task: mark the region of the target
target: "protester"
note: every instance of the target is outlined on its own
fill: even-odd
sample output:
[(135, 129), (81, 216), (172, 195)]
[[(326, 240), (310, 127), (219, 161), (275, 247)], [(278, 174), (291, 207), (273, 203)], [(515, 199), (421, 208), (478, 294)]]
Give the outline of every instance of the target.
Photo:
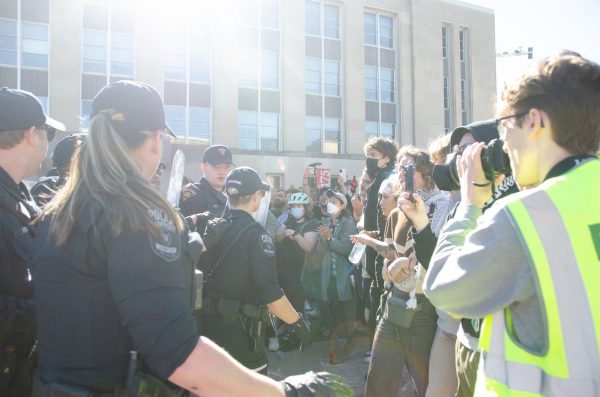
[(571, 51), (544, 60), (505, 89), (498, 119), (514, 176), (522, 192), (502, 200), (482, 215), (482, 206), (493, 196), (480, 159), (484, 144), (479, 143), (468, 147), (457, 161), (462, 200), (454, 218), (442, 230), (424, 285), (424, 290), (436, 306), (453, 314), (468, 318), (485, 317), (478, 347), (483, 351), (474, 394), (514, 395), (519, 394), (552, 396), (575, 395), (597, 396), (600, 382), (598, 332), (593, 323), (600, 311), (589, 282), (600, 278), (600, 259), (596, 229), (600, 223), (600, 184), (589, 182), (600, 180), (600, 161), (594, 156), (600, 144), (600, 67)]
[[(385, 229), (385, 219), (381, 208), (378, 203), (378, 193), (381, 183), (393, 173), (398, 149), (397, 144), (393, 141), (385, 138), (377, 137), (373, 137), (368, 140), (363, 149), (366, 157), (365, 163), (367, 172), (373, 181), (367, 193), (367, 199), (364, 206), (364, 230), (371, 232), (376, 232), (378, 237), (382, 239)], [(366, 268), (368, 273), (371, 278), (370, 295), (369, 326), (374, 333), (376, 322), (376, 315), (380, 305), (381, 294), (383, 293), (384, 281), (381, 275), (381, 271), (383, 267), (383, 257), (378, 255), (376, 251), (369, 247), (366, 251)]]
[[(320, 238), (317, 249), (323, 253), (323, 258), (321, 284), (321, 296), (323, 300), (321, 310), (324, 320), (328, 322), (327, 326), (331, 332), (331, 337), (329, 361), (332, 365), (344, 361), (352, 351), (355, 322), (355, 297), (351, 277), (353, 266), (348, 259), (348, 255), (352, 249), (352, 244), (349, 236), (357, 233), (356, 225), (347, 209), (347, 199), (343, 194), (329, 190), (328, 193), (329, 199), (327, 207), (327, 212), (330, 217), (330, 223), (321, 225), (317, 228)], [(337, 337), (344, 338), (341, 345), (337, 345)]]

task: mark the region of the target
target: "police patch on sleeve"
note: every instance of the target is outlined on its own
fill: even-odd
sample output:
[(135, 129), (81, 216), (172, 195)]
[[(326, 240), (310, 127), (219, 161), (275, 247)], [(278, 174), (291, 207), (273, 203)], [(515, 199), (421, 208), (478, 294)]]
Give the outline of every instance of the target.
[(275, 256), (275, 246), (273, 240), (271, 236), (268, 232), (264, 231), (260, 236), (260, 241), (261, 247), (264, 253), (268, 256)]
[(149, 214), (160, 232), (160, 238), (152, 233), (148, 233), (150, 245), (154, 253), (166, 261), (171, 262), (176, 260), (180, 257), (181, 247), (180, 235), (174, 223), (162, 210), (156, 209), (150, 209)]

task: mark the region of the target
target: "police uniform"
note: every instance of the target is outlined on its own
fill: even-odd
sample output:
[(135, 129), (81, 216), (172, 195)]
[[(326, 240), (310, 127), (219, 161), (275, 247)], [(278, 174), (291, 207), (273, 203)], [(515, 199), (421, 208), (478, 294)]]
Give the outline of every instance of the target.
[[(224, 302), (233, 301), (239, 302), (241, 311), (244, 305), (262, 306), (278, 300), (284, 295), (278, 283), (274, 242), (270, 234), (245, 211), (231, 209), (231, 226), (213, 252), (212, 260), (207, 260), (206, 267), (202, 269), (207, 281), (204, 286), (204, 303), (202, 321), (202, 334), (206, 336), (224, 348), (235, 358), (250, 369), (258, 369), (267, 365), (267, 358), (263, 343), (258, 351), (253, 351), (249, 334), (250, 321), (238, 315), (233, 323), (229, 322), (219, 309), (224, 310)], [(215, 257), (224, 252), (228, 252), (216, 269), (212, 269), (219, 259)], [(226, 249), (233, 243), (233, 248)]]
[[(33, 294), (33, 286), (31, 274), (31, 261), (35, 231), (31, 222), (39, 215), (39, 210), (24, 182), (15, 182), (6, 170), (0, 167), (0, 396), (28, 396), (30, 392), (33, 365), (35, 360), (35, 334)], [(39, 101), (30, 93), (25, 91), (2, 88), (0, 92), (0, 135), (9, 131), (25, 131), (34, 126), (45, 129), (48, 141), (52, 140), (55, 129), (64, 130), (64, 125), (46, 116)], [(2, 149), (17, 154), (27, 153), (17, 146)], [(40, 166), (33, 157), (26, 166)]]
[[(182, 195), (180, 206), (181, 212), (186, 216), (207, 212), (210, 212), (211, 217), (222, 217), (227, 201), (226, 195), (222, 192), (214, 189), (206, 178), (202, 177), (197, 184), (189, 184), (185, 186)], [(233, 164), (232, 159), (232, 154), (229, 148), (223, 145), (211, 145), (205, 149), (203, 156), (202, 163), (217, 166), (221, 164)], [(201, 229), (203, 225), (199, 225), (199, 230)]]
[(21, 299), (31, 299), (33, 295), (29, 264), (31, 258), (33, 243), (33, 229), (29, 224), (39, 213), (39, 209), (26, 187), (23, 183), (16, 184), (6, 172), (0, 166), (0, 295), (12, 296)]
[(227, 201), (227, 197), (223, 192), (215, 190), (210, 184), (206, 178), (202, 177), (198, 183), (186, 186), (185, 189), (193, 190), (193, 195), (182, 201), (180, 208), (182, 215), (189, 216), (196, 214), (203, 213), (208, 211), (212, 217), (222, 217)]
[(149, 210), (150, 216), (161, 233), (160, 238), (149, 232), (124, 230), (118, 235), (114, 235), (99, 204), (92, 204), (78, 221), (65, 245), (57, 245), (54, 235), (49, 232), (51, 218), (47, 217), (40, 222), (36, 239), (35, 267), (39, 350), (41, 358), (37, 373), (41, 380), (48, 383), (57, 382), (80, 385), (98, 392), (111, 392), (125, 381), (130, 351), (138, 350), (150, 370), (164, 380), (186, 360), (199, 340), (192, 312), (194, 297), (194, 268), (187, 245), (187, 230), (178, 233), (174, 223), (161, 210)]
[(63, 186), (66, 181), (66, 179), (60, 176), (48, 176), (40, 178), (36, 183), (31, 189), (31, 193), (37, 205), (43, 206), (51, 200), (59, 189)]

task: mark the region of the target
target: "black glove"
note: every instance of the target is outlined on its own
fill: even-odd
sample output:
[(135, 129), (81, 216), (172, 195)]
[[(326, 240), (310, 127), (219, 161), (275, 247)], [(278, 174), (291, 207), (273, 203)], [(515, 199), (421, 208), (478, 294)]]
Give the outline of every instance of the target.
[(310, 329), (308, 325), (305, 321), (301, 313), (298, 313), (300, 318), (294, 323), (290, 325), (292, 331), (300, 341), (300, 351), (304, 347), (309, 345), (311, 341), (311, 333)]
[(231, 226), (231, 221), (221, 218), (213, 218), (207, 222), (206, 229), (205, 233), (201, 236), (204, 243), (205, 248), (209, 250), (216, 245)]
[(282, 382), (286, 397), (350, 397), (354, 394), (353, 389), (348, 385), (346, 380), (341, 376), (325, 372), (320, 372), (316, 373), (311, 371), (304, 374), (287, 377)]

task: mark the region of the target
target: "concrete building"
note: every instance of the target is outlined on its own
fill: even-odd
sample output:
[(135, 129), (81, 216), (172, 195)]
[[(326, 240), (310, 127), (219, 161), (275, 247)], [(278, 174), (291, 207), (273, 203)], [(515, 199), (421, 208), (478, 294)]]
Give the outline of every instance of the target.
[(319, 162), (335, 176), (341, 168), (347, 170), (348, 177), (359, 176), (364, 164), (363, 146), (369, 136), (386, 136), (404, 144), (426, 145), (428, 140), (458, 125), (491, 117), (496, 97), (494, 11), (453, 0), (169, 0), (1, 0), (0, 5), (0, 86), (20, 87), (38, 94), (51, 115), (75, 130), (85, 127), (92, 97), (106, 82), (132, 78), (152, 84), (163, 94), (168, 122), (181, 138), (165, 150), (166, 164), (176, 148), (186, 152), (186, 176), (199, 178), (201, 154), (207, 144), (220, 143), (232, 147), (236, 165), (249, 165), (272, 177), (275, 186), (301, 185), (304, 165)]

